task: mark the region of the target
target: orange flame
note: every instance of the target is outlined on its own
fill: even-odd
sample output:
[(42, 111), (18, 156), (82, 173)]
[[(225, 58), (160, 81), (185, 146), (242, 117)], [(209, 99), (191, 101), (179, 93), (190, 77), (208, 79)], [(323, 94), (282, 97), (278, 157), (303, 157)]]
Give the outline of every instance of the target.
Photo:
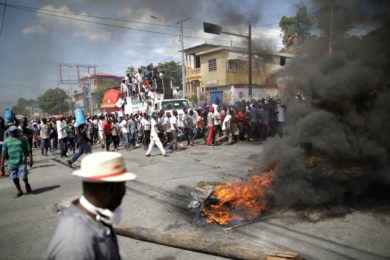
[(266, 201), (264, 197), (264, 193), (271, 185), (275, 171), (272, 168), (269, 172), (265, 172), (260, 175), (253, 175), (247, 182), (231, 183), (224, 185), (220, 185), (215, 188), (213, 192), (214, 196), (218, 199), (219, 204), (212, 204), (203, 208), (203, 213), (209, 217), (205, 220), (209, 223), (215, 222), (222, 225), (225, 225), (232, 221), (236, 220), (247, 221), (252, 220), (261, 213), (261, 212), (266, 206)]
[(317, 158), (315, 157), (317, 156), (310, 156), (308, 159), (308, 161), (309, 167), (313, 168), (315, 166), (315, 162)]

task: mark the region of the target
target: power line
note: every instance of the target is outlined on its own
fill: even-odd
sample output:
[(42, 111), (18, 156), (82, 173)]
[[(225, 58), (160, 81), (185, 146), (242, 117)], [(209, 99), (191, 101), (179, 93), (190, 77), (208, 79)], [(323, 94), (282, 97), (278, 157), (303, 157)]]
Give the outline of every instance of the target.
[[(52, 13), (61, 13), (74, 16), (79, 16), (92, 18), (97, 19), (103, 19), (117, 21), (138, 23), (151, 25), (155, 25), (171, 27), (176, 28), (176, 26), (171, 25), (151, 23), (139, 22), (121, 19), (112, 18), (106, 17), (94, 16), (79, 14), (75, 14), (67, 12), (56, 11), (52, 10), (43, 9), (14, 5), (9, 5), (7, 6), (19, 10), (43, 14), (55, 17), (57, 17), (74, 21), (75, 20), (81, 22), (96, 24), (115, 28), (132, 30), (145, 32), (150, 33), (155, 33), (165, 35), (177, 36), (177, 33), (160, 32), (158, 31), (148, 30), (137, 28), (123, 26), (119, 25), (104, 23), (101, 22), (82, 19), (65, 16), (56, 15)], [(188, 38), (201, 39), (206, 40), (221, 41), (225, 42), (227, 40), (222, 40), (206, 38), (198, 37), (199, 36), (184, 35), (184, 37)], [(274, 35), (260, 35), (267, 37), (274, 37)], [(196, 30), (198, 29), (192, 28), (190, 28)], [(233, 42), (239, 42), (238, 40)]]
[(4, 1), (6, 2), (2, 5), (4, 6), (3, 9), (3, 13), (1, 25), (0, 30), (0, 37), (1, 37), (3, 29), (4, 22), (6, 11), (7, 4), (7, 0)]
[[(160, 26), (175, 28), (177, 29), (178, 27), (177, 25), (173, 25), (157, 23), (142, 22), (133, 20), (122, 19), (109, 17), (99, 16), (90, 15), (84, 14), (77, 14), (69, 12), (65, 12), (61, 11), (44, 9), (25, 6), (15, 5), (7, 5), (10, 7), (20, 9), (27, 9), (37, 11), (43, 11), (55, 13), (71, 15), (76, 16), (86, 17), (98, 19), (115, 21), (120, 22), (135, 23), (147, 25)], [(198, 30), (198, 29), (190, 27), (184, 27), (187, 29), (194, 30)]]

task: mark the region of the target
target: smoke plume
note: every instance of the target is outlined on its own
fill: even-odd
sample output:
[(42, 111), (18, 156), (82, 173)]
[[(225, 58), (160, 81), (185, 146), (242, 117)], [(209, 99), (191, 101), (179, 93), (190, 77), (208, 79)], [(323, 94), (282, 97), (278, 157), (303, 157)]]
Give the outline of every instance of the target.
[[(388, 136), (390, 124), (390, 76), (389, 72), (390, 60), (390, 48), (388, 44), (390, 33), (390, 24), (383, 14), (390, 6), (384, 1), (348, 1), (334, 1), (334, 30), (333, 55), (328, 55), (328, 36), (330, 1), (319, 1), (319, 20), (317, 27), (324, 30), (324, 35), (305, 44), (305, 51), (302, 57), (296, 58), (287, 71), (279, 77), (282, 98), (287, 107), (285, 135), (281, 138), (275, 137), (265, 143), (261, 166), (268, 169), (276, 164), (274, 186), (268, 195), (276, 207), (322, 206), (331, 204), (342, 205), (351, 205), (368, 199), (377, 202), (389, 199), (390, 177), (389, 171), (390, 143)], [(375, 24), (377, 28), (361, 38), (347, 35), (347, 31), (356, 26)], [(312, 156), (316, 158), (314, 166), (310, 167), (307, 160)], [(303, 94), (304, 100), (296, 99), (298, 93)]]

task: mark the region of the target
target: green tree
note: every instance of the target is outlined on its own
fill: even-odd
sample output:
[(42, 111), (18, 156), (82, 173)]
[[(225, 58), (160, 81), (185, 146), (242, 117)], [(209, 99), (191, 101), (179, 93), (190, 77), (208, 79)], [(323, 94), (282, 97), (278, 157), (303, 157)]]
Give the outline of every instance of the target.
[(101, 84), (100, 84), (98, 89), (97, 89), (95, 93), (97, 102), (99, 104), (101, 104), (103, 100), (104, 95), (108, 89), (109, 89), (113, 88), (118, 87), (119, 84), (115, 81), (112, 79), (103, 79)]
[(283, 16), (280, 21), (279, 24), (280, 27), (283, 32), (283, 44), (287, 44), (290, 38), (294, 39), (295, 38), (299, 38), (303, 41), (305, 40), (308, 35), (310, 35), (311, 34), (307, 31), (309, 30), (311, 25), (312, 25), (312, 21), (311, 17), (307, 14), (307, 10), (306, 6), (303, 5), (297, 6), (298, 10), (295, 17), (289, 17)]
[(159, 63), (157, 66), (158, 71), (162, 72), (166, 78), (172, 79), (173, 85), (180, 85), (182, 84), (182, 80), (181, 65), (177, 62), (173, 61), (169, 61), (171, 62)]
[(69, 98), (64, 90), (63, 90), (59, 88), (54, 88), (56, 89), (50, 89), (45, 92), (45, 93), (38, 97), (38, 102), (39, 108), (43, 110), (44, 113), (53, 114), (59, 114), (66, 113), (69, 109), (67, 101)]
[(32, 99), (28, 100), (27, 100), (24, 98), (19, 98), (16, 104), (12, 109), (15, 113), (16, 114), (20, 114), (25, 116), (29, 115), (29, 107), (32, 107), (37, 106), (37, 101)]
[(126, 70), (126, 73), (130, 74), (130, 76), (133, 76), (135, 71), (135, 68), (133, 66), (129, 66)]

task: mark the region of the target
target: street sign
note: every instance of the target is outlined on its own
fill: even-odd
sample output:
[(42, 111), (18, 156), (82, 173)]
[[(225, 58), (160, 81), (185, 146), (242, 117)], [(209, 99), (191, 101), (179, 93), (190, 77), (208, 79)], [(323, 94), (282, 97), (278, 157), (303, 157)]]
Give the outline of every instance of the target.
[(218, 25), (205, 22), (203, 22), (204, 32), (209, 33), (216, 34), (220, 35), (222, 31), (222, 27)]

